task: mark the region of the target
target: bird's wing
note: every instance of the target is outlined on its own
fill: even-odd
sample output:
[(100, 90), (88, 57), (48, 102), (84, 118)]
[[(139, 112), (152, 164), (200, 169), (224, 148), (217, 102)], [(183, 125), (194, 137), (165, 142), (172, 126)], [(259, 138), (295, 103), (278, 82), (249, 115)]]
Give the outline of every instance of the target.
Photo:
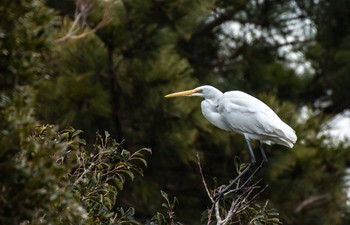
[(295, 142), (295, 140), (289, 140), (289, 133), (294, 133), (294, 131), (279, 118), (274, 111), (261, 101), (243, 92), (235, 91), (230, 92), (226, 92), (219, 101), (219, 112), (230, 128), (237, 132), (249, 134), (263, 137), (260, 139), (265, 139), (274, 142), (278, 142), (277, 139), (286, 139), (285, 142)]
[(232, 101), (224, 100), (222, 103), (222, 107), (220, 107), (220, 113), (230, 128), (236, 131), (239, 131), (243, 133), (264, 133), (268, 132), (268, 127), (264, 127), (264, 124), (262, 124), (261, 114), (257, 112), (255, 108), (247, 106), (243, 106), (236, 103)]

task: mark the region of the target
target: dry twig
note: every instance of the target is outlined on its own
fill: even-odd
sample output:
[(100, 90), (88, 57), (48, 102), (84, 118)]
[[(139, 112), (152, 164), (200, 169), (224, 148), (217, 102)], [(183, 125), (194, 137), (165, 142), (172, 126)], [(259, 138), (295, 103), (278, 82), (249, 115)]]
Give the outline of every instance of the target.
[[(212, 222), (211, 219), (214, 212), (216, 221), (218, 225), (223, 225), (227, 224), (232, 220), (234, 216), (244, 211), (254, 202), (258, 195), (262, 193), (267, 187), (262, 188), (259, 186), (260, 180), (255, 183), (244, 188), (239, 188), (231, 190), (223, 195), (224, 199), (220, 199), (215, 202), (213, 195), (209, 190), (208, 186), (204, 177), (203, 171), (201, 166), (199, 154), (197, 152), (197, 161), (203, 185), (212, 204), (211, 209), (208, 209), (208, 220), (207, 225), (208, 225)], [(230, 201), (230, 207), (223, 216), (221, 210), (226, 207), (221, 205), (222, 201)], [(221, 191), (221, 190), (225, 186), (221, 186), (215, 190), (214, 189), (214, 194)], [(258, 189), (260, 189), (255, 195), (251, 196), (253, 192)], [(233, 196), (228, 198), (228, 195), (233, 195)]]
[(329, 196), (326, 194), (322, 194), (324, 195), (318, 195), (310, 196), (304, 200), (299, 204), (297, 206), (294, 211), (295, 213), (299, 213), (304, 209), (309, 206), (314, 204), (319, 203), (326, 200)]
[(210, 199), (213, 204), (214, 202), (214, 200), (212, 195), (211, 195), (205, 180), (202, 169), (200, 161), (200, 158), (198, 153), (198, 151), (196, 155), (197, 157), (197, 161), (199, 168), (202, 180), (204, 186), (208, 196)]
[(100, 29), (108, 24), (111, 20), (111, 14), (110, 7), (106, 6), (101, 20), (94, 28), (89, 28), (88, 24), (87, 23), (87, 18), (93, 8), (93, 1), (95, 0), (77, 0), (75, 1), (76, 7), (75, 17), (71, 27), (69, 29), (67, 33), (62, 37), (56, 40), (57, 43), (66, 42), (64, 41), (75, 39), (80, 39), (85, 37), (90, 34), (94, 33), (99, 29)]

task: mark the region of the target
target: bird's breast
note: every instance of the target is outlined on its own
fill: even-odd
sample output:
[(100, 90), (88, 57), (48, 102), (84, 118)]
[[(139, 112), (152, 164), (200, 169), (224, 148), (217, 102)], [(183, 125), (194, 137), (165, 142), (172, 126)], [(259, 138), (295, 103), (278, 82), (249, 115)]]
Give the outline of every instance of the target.
[(230, 131), (231, 129), (229, 128), (221, 114), (220, 114), (218, 110), (218, 106), (216, 103), (205, 100), (203, 102), (202, 100), (201, 107), (202, 113), (207, 120), (212, 124), (224, 130)]

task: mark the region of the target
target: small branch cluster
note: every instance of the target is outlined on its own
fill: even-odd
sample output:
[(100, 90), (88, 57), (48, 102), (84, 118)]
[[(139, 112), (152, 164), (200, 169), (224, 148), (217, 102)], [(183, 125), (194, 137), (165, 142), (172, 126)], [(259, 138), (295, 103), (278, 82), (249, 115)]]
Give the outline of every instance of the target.
[(176, 220), (175, 209), (178, 203), (178, 201), (176, 197), (173, 198), (173, 200), (170, 200), (168, 195), (166, 192), (162, 191), (161, 190), (161, 194), (163, 198), (165, 201), (162, 205), (165, 209), (166, 215), (163, 214), (158, 212), (155, 216), (152, 217), (151, 221), (151, 225), (176, 225), (181, 224), (181, 223), (174, 221)]
[[(247, 184), (244, 188), (239, 187), (239, 180), (236, 184), (236, 189), (231, 190), (226, 193), (222, 195), (222, 198), (215, 198), (214, 196), (218, 193), (220, 193), (225, 186), (221, 186), (217, 188), (212, 191), (209, 190), (207, 183), (204, 176), (198, 153), (197, 154), (197, 161), (199, 168), (200, 173), (204, 187), (209, 198), (211, 202), (211, 208), (208, 210), (207, 225), (213, 224), (214, 221), (218, 225), (223, 225), (236, 223), (241, 224), (247, 223), (252, 224), (258, 221), (257, 225), (258, 224), (279, 224), (278, 218), (271, 218), (271, 216), (279, 215), (274, 210), (270, 211), (265, 209), (266, 204), (261, 210), (255, 203), (256, 199), (268, 186), (263, 187), (259, 186), (260, 180), (255, 183), (251, 184), (247, 183)], [(265, 223), (261, 223), (262, 220)]]
[[(231, 203), (230, 207), (229, 208), (224, 216), (221, 215), (220, 210), (220, 200), (213, 202), (213, 206), (215, 210), (215, 215), (217, 222), (217, 224), (223, 225), (227, 224), (232, 220), (234, 216), (239, 214), (241, 213), (249, 207), (255, 201), (256, 197), (266, 189), (266, 187), (265, 187), (261, 189), (258, 193), (251, 197), (252, 194), (254, 190), (262, 188), (261, 187), (257, 184), (261, 181), (259, 181), (246, 188), (242, 189), (241, 194), (236, 194), (234, 198), (230, 199)], [(210, 219), (210, 218), (209, 218), (208, 223), (209, 225)], [(235, 190), (231, 191), (229, 192), (235, 192), (233, 191)], [(220, 192), (221, 188), (219, 188)]]
[(110, 22), (112, 18), (111, 17), (110, 7), (105, 7), (101, 21), (94, 27), (90, 28), (87, 22), (87, 18), (90, 14), (94, 6), (93, 1), (93, 0), (75, 0), (76, 8), (74, 19), (72, 24), (67, 33), (62, 37), (55, 41), (59, 43), (74, 39), (80, 39), (86, 37), (86, 36), (96, 32), (96, 31), (105, 26)]

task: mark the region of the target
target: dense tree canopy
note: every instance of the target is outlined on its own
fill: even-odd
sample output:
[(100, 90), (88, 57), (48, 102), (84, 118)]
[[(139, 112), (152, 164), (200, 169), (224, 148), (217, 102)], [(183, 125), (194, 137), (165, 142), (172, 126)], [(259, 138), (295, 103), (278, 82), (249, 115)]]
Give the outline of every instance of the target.
[[(109, 224), (126, 222), (149, 221), (155, 215), (164, 199), (169, 200), (165, 192), (178, 198), (177, 220), (190, 224), (200, 224), (201, 213), (210, 206), (198, 169), (196, 153), (200, 155), (204, 174), (211, 189), (220, 184), (226, 184), (237, 175), (235, 165), (236, 155), (243, 163), (250, 160), (243, 137), (220, 130), (209, 124), (200, 113), (200, 99), (192, 98), (166, 100), (162, 97), (168, 93), (192, 88), (204, 84), (210, 84), (224, 91), (238, 89), (260, 98), (276, 111), (283, 120), (296, 130), (298, 141), (292, 150), (276, 145), (266, 147), (269, 163), (256, 179), (262, 178), (261, 186), (269, 185), (256, 199), (257, 203), (278, 209), (283, 224), (349, 224), (347, 169), (349, 165), (349, 148), (345, 143), (333, 144), (332, 138), (322, 133), (327, 128), (326, 124), (332, 116), (349, 108), (349, 40), (350, 4), (347, 0), (334, 1), (290, 0), (169, 1), (121, 0), (98, 1), (90, 0), (65, 1), (45, 0), (5, 0), (0, 3), (0, 110), (1, 114), (0, 163), (3, 173), (0, 180), (0, 224), (19, 224), (27, 221), (32, 224)], [(152, 155), (147, 155), (148, 149), (152, 149)], [(171, 201), (166, 206), (171, 209)]]

